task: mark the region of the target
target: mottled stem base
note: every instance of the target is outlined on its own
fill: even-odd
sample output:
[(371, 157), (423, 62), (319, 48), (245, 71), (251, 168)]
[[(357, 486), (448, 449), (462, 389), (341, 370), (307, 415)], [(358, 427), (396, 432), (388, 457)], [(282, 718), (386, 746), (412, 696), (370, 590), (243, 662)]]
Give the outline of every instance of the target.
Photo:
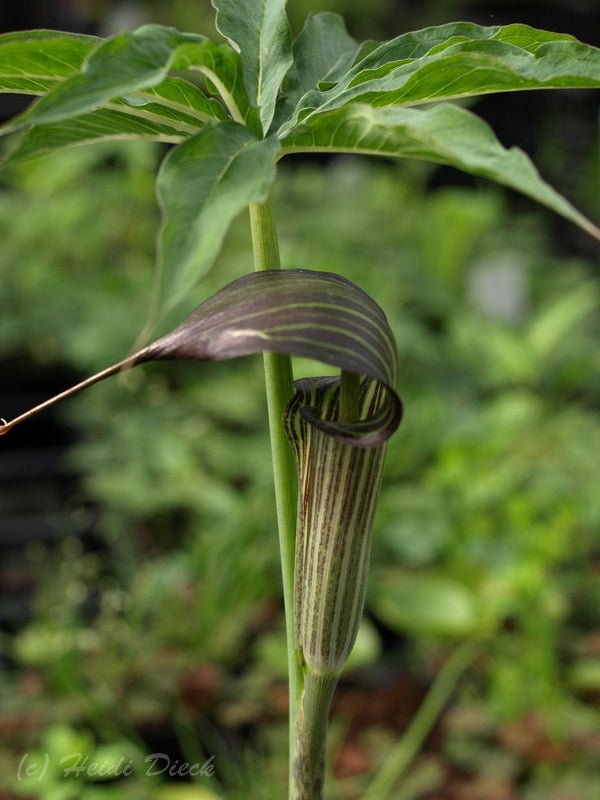
[(297, 710), (293, 786), (292, 800), (322, 800), (325, 776), (327, 731), (329, 711), (338, 676), (324, 675), (312, 671), (308, 668), (305, 676), (304, 687)]

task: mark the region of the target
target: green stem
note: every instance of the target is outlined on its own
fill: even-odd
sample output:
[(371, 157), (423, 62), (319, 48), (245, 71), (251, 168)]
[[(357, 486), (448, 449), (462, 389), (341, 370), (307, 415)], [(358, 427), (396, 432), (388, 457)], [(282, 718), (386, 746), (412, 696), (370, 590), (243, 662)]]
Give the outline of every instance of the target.
[(442, 667), (429, 691), (402, 737), (389, 754), (381, 768), (363, 795), (363, 800), (386, 800), (390, 795), (395, 785), (404, 774), (420, 750), (465, 670), (469, 667), (481, 651), (481, 642), (477, 640), (467, 640), (454, 651)]
[[(264, 353), (264, 366), (275, 490), (285, 610), (289, 681), (290, 793), (292, 789), (297, 709), (303, 686), (303, 674), (296, 655), (294, 612), (294, 568), (297, 503), (297, 471), (292, 450), (284, 433), (283, 416), (286, 405), (292, 393), (293, 376), (290, 357), (279, 354)], [(256, 270), (281, 268), (273, 198), (271, 197), (264, 204), (250, 204), (250, 219), (254, 258)]]
[(294, 781), (292, 800), (322, 800), (326, 762), (326, 747), (329, 711), (338, 676), (320, 674), (307, 667), (304, 686), (298, 710), (295, 747)]

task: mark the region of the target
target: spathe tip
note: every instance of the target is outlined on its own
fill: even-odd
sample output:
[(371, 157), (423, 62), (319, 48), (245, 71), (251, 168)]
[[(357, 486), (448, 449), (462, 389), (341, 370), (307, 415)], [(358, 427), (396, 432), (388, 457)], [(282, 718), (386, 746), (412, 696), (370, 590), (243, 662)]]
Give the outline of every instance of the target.
[(27, 420), (88, 387), (108, 377), (130, 368), (140, 361), (141, 353), (138, 353), (101, 371), (30, 409), (9, 421), (0, 417), (0, 436), (7, 433), (18, 424)]

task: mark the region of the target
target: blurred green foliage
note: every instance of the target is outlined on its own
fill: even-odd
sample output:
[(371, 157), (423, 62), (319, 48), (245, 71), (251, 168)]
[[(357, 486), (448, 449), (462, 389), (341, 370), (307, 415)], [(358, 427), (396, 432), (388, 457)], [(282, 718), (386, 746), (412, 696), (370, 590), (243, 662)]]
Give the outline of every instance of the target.
[[(361, 285), (384, 307), (397, 337), (406, 420), (391, 444), (375, 538), (367, 621), (354, 665), (362, 676), (408, 671), (426, 685), (453, 644), (471, 636), (487, 638), (486, 654), (464, 690), (465, 708), (485, 709), (484, 722), (450, 729), (445, 761), (478, 772), (501, 760), (503, 773), (515, 780), (524, 773), (524, 756), (508, 757), (492, 732), (534, 713), (555, 737), (582, 736), (598, 714), (582, 701), (600, 688), (600, 592), (597, 585), (600, 509), (597, 487), (600, 418), (599, 289), (590, 263), (554, 256), (549, 232), (537, 214), (509, 215), (501, 193), (488, 187), (427, 189), (431, 168), (416, 164), (383, 165), (343, 158), (320, 164), (301, 163), (281, 175), (277, 198), (284, 265), (338, 271)], [(9, 765), (21, 748), (73, 750), (69, 736), (84, 736), (87, 750), (127, 747), (139, 760), (145, 749), (139, 731), (166, 721), (177, 734), (183, 753), (198, 761), (192, 740), (231, 763), (231, 745), (213, 726), (240, 732), (246, 725), (259, 731), (251, 744), (272, 757), (240, 756), (240, 775), (223, 776), (229, 796), (276, 797), (283, 791), (282, 708), (273, 692), (281, 678), (281, 620), (277, 549), (260, 359), (222, 365), (168, 364), (137, 369), (129, 378), (97, 386), (59, 411), (80, 437), (67, 458), (81, 476), (81, 487), (56, 523), (63, 544), (53, 551), (31, 546), (27, 557), (40, 578), (33, 620), (4, 647), (16, 667), (3, 675), (0, 690), (12, 715), (34, 707), (39, 724), (13, 737), (1, 757)], [(144, 325), (151, 290), (154, 235), (159, 222), (152, 191), (157, 152), (139, 145), (78, 150), (22, 164), (8, 176), (0, 195), (1, 272), (0, 358), (19, 357), (34, 371), (37, 364), (54, 364), (84, 375), (125, 355)], [(251, 269), (247, 220), (237, 221), (218, 263), (189, 304), (191, 308), (227, 281)], [(565, 785), (592, 773), (598, 756), (583, 748), (564, 767)], [(552, 783), (558, 766), (551, 762), (532, 772), (525, 796), (534, 800)], [(97, 510), (101, 549), (85, 550), (76, 537), (90, 522), (90, 502)], [(80, 782), (76, 794), (57, 794), (50, 783), (42, 798), (107, 796)], [(481, 758), (482, 729), (488, 738), (485, 758)], [(298, 361), (298, 376), (315, 366)]]

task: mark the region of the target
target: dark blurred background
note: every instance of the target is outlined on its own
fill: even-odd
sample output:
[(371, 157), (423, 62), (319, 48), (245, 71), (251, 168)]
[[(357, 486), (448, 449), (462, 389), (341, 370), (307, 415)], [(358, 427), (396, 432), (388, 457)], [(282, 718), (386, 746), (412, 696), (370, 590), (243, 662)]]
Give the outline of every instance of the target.
[[(361, 797), (373, 773), (384, 763), (448, 659), (475, 638), (483, 643), (416, 759), (389, 796), (406, 800), (587, 800), (600, 795), (600, 496), (597, 491), (600, 444), (600, 329), (597, 245), (571, 224), (500, 188), (430, 164), (341, 158), (298, 158), (281, 170), (277, 199), (284, 264), (338, 271), (359, 283), (383, 305), (398, 339), (406, 419), (390, 450), (376, 532), (366, 617), (351, 664), (337, 696), (332, 736), (332, 799)], [(286, 688), (279, 573), (260, 359), (231, 364), (153, 366), (95, 389), (11, 433), (0, 450), (0, 797), (184, 800), (280, 798), (285, 794)], [(0, 176), (0, 412), (6, 419), (126, 353), (145, 322), (149, 302), (158, 214), (152, 187), (163, 149), (143, 144), (106, 144), (25, 162)], [(523, 147), (552, 184), (595, 221), (600, 215), (600, 161), (597, 92), (539, 91), (487, 97), (473, 108), (493, 126), (503, 144)], [(534, 2), (409, 2), (341, 0), (319, 3), (290, 1), (288, 11), (296, 32), (309, 11), (338, 10), (356, 39), (385, 39), (408, 30), (465, 18), (485, 25), (523, 22), (600, 44), (600, 6), (593, 0)], [(47, 27), (105, 36), (152, 21), (215, 35), (209, 2), (66, 1), (0, 5), (0, 31)], [(252, 267), (246, 217), (234, 224), (218, 263), (198, 290), (198, 300)], [(146, 776), (143, 758), (154, 751), (191, 764), (215, 755), (216, 777)], [(67, 783), (54, 767), (65, 754), (78, 753), (114, 766), (115, 777), (103, 780), (84, 775)], [(2, 94), (0, 116), (6, 120), (30, 101)], [(49, 769), (18, 781), (19, 765), (40, 764), (51, 754)], [(134, 776), (118, 775), (119, 758), (135, 765)]]

